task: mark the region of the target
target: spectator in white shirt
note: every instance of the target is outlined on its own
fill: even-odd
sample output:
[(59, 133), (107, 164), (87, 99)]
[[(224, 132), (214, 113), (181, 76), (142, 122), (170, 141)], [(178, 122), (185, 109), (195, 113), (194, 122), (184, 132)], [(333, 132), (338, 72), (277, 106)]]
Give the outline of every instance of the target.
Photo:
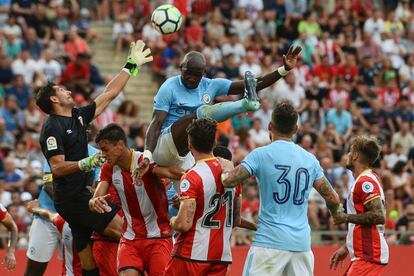
[(207, 42), (207, 46), (204, 48), (202, 52), (206, 58), (207, 60), (209, 57), (210, 64), (215, 65), (217, 61), (222, 60), (222, 55), (220, 50), (217, 45), (218, 45), (216, 39), (209, 39)]
[(257, 19), (258, 12), (262, 11), (264, 7), (263, 2), (263, 0), (239, 0), (238, 2), (238, 6), (241, 8), (246, 8), (249, 18), (253, 21)]
[(230, 38), (228, 43), (226, 43), (222, 46), (222, 50), (223, 56), (227, 56), (232, 53), (235, 57), (237, 65), (238, 63), (239, 65), (242, 59), (246, 54), (246, 52), (245, 48), (242, 43), (239, 42), (239, 38), (237, 34), (238, 33), (233, 32), (230, 34)]
[(414, 137), (410, 132), (410, 126), (409, 122), (402, 122), (400, 131), (394, 133), (392, 137), (391, 144), (392, 149), (395, 149), (398, 144), (402, 147), (402, 153), (406, 155), (408, 155), (409, 151), (414, 145)]
[(115, 23), (113, 27), (113, 31), (112, 36), (113, 39), (116, 44), (116, 53), (117, 55), (121, 54), (123, 46), (129, 47), (130, 44), (133, 40), (133, 31), (134, 31), (133, 27), (131, 23), (127, 21), (127, 16), (123, 14), (118, 17), (118, 22)]
[(256, 76), (258, 76), (262, 74), (262, 68), (258, 62), (255, 57), (255, 55), (253, 52), (249, 51), (246, 56), (245, 61), (245, 62), (240, 65), (240, 72), (241, 76), (244, 76), (244, 74), (246, 71), (250, 71)]
[(259, 118), (254, 118), (252, 123), (252, 127), (249, 131), (250, 137), (257, 147), (263, 146), (269, 144), (270, 142), (269, 132), (263, 129), (263, 125), (261, 119)]
[(303, 111), (305, 106), (305, 100), (306, 96), (305, 93), (304, 88), (299, 85), (296, 81), (294, 74), (289, 74), (284, 78), (284, 82), (280, 81), (280, 85), (277, 86), (276, 90), (276, 94), (277, 100), (281, 100), (282, 99), (290, 101), (297, 110), (299, 113)]
[(372, 17), (370, 17), (365, 21), (364, 26), (363, 28), (364, 32), (372, 34), (372, 36), (373, 40), (377, 43), (381, 43), (381, 33), (383, 32), (384, 28), (384, 21), (382, 17), (382, 12), (379, 10), (375, 10)]
[(59, 83), (61, 74), (61, 68), (60, 63), (53, 59), (53, 55), (51, 51), (52, 50), (47, 49), (43, 51), (43, 53), (42, 57), (38, 62), (38, 67), (40, 71), (42, 71), (47, 80), (51, 82)]
[(249, 37), (253, 34), (254, 34), (253, 25), (252, 21), (247, 17), (246, 9), (242, 8), (240, 8), (237, 13), (237, 14), (236, 18), (232, 19), (231, 22), (231, 29), (237, 34), (240, 39), (241, 43), (247, 41)]
[(398, 161), (402, 161), (407, 162), (407, 154), (406, 156), (403, 152), (403, 148), (400, 144), (396, 144), (394, 148), (392, 153), (384, 156), (384, 160), (387, 168), (391, 170)]
[(270, 107), (269, 99), (262, 97), (261, 100), (261, 108), (258, 110), (253, 114), (253, 118), (258, 118), (261, 120), (262, 124), (262, 129), (264, 130), (268, 130), (268, 126), (271, 120), (272, 115), (272, 111)]
[(34, 74), (38, 69), (37, 63), (32, 59), (31, 60), (30, 54), (28, 49), (24, 49), (21, 53), (19, 58), (13, 61), (12, 66), (12, 70), (15, 76), (16, 75), (22, 75), (26, 84), (30, 84), (33, 82), (33, 78)]

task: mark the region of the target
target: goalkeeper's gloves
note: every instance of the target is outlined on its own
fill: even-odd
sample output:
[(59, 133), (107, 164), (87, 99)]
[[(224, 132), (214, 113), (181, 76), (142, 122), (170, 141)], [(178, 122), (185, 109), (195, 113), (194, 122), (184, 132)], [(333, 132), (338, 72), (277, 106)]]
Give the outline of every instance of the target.
[(103, 157), (101, 152), (96, 152), (90, 156), (78, 161), (78, 165), (80, 169), (81, 170), (87, 172), (91, 171), (95, 168), (100, 167), (104, 164), (105, 160), (105, 158)]
[(148, 48), (144, 50), (145, 44), (142, 40), (136, 40), (138, 41), (130, 43), (130, 48), (128, 57), (126, 65), (125, 64), (124, 69), (128, 71), (132, 76), (136, 76), (141, 65), (142, 65), (153, 60), (153, 58), (151, 54), (151, 50)]

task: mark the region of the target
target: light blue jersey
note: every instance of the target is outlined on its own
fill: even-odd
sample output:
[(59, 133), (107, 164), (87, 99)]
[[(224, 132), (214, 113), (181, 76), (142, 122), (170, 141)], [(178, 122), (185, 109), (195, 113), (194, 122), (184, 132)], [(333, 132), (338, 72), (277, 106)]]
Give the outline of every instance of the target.
[[(56, 212), (54, 205), (53, 200), (47, 193), (44, 189), (44, 185), (41, 190), (38, 199), (40, 209), (41, 208)], [(43, 173), (46, 174), (51, 173), (51, 170), (49, 165), (46, 161), (43, 167)], [(95, 147), (88, 145), (88, 154), (90, 155), (98, 151)], [(101, 168), (95, 168), (94, 171), (95, 177), (95, 181), (99, 181), (100, 169)]]
[(294, 143), (289, 141), (277, 140), (269, 145), (255, 149), (243, 159), (242, 166), (246, 168), (251, 175), (256, 175), (260, 191), (260, 208), (258, 220), (258, 228), (253, 244), (255, 246), (288, 251), (303, 252), (310, 250), (311, 240), (307, 214), (308, 206), (308, 197), (314, 182), (324, 176), (323, 171), (317, 159), (313, 155)]
[(187, 89), (183, 84), (181, 80), (181, 76), (175, 76), (168, 79), (163, 83), (154, 99), (154, 110), (159, 110), (168, 112), (168, 115), (161, 129), (162, 131), (173, 124), (175, 122), (182, 117), (189, 114), (195, 113), (198, 107), (205, 104), (211, 104), (217, 96), (227, 95), (231, 82), (232, 81), (220, 78), (214, 79), (202, 78), (197, 88), (193, 89)]

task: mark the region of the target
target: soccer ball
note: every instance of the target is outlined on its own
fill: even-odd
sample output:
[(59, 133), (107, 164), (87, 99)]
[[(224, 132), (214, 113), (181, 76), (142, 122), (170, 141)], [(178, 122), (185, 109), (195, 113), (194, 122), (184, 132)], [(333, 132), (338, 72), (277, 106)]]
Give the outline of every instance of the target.
[(182, 23), (182, 17), (180, 11), (173, 5), (166, 4), (160, 6), (156, 8), (152, 14), (151, 19), (152, 24), (155, 29), (160, 33), (165, 35), (173, 33), (179, 30)]

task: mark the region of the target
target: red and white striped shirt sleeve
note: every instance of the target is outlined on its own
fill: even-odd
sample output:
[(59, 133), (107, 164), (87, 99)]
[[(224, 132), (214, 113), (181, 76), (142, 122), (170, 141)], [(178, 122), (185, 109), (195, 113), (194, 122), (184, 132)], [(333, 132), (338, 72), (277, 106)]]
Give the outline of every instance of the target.
[(190, 171), (190, 172), (184, 175), (180, 183), (180, 200), (191, 199), (197, 199), (198, 196), (200, 183), (199, 182), (199, 178), (194, 175), (197, 174), (193, 171)]
[(379, 198), (381, 197), (381, 193), (379, 185), (376, 181), (369, 177), (365, 176), (360, 178), (356, 184), (354, 191), (358, 196), (363, 204), (364, 205), (373, 200), (374, 199)]

